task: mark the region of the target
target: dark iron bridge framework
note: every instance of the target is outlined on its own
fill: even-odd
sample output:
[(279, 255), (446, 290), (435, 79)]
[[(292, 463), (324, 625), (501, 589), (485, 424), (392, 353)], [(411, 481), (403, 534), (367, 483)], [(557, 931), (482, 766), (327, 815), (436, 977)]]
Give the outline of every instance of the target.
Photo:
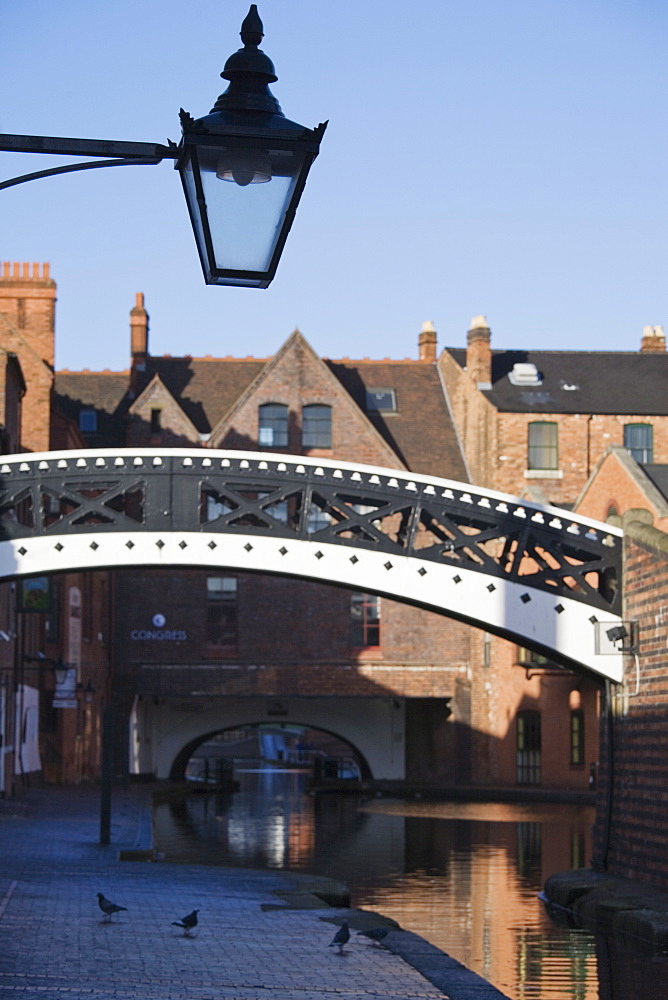
[(74, 570), (130, 566), (217, 566), (307, 578), (380, 594), (439, 611), (543, 651), (569, 665), (579, 664), (617, 681), (621, 663), (613, 647), (601, 649), (601, 623), (610, 628), (621, 621), (621, 531), (606, 524), (469, 485), (400, 471), (275, 453), (173, 449), (119, 449), (6, 456), (0, 460), (0, 578)]

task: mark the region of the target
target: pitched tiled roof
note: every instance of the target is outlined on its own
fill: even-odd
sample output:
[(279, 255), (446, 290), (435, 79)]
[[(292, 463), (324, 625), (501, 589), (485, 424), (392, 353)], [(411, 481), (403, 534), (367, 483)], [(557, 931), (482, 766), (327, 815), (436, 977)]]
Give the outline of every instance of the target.
[(184, 357), (149, 357), (146, 362), (146, 369), (137, 381), (134, 396), (129, 396), (130, 373), (96, 372), (57, 372), (55, 382), (56, 404), (70, 417), (77, 422), (80, 408), (90, 407), (97, 409), (99, 434), (109, 445), (120, 446), (124, 440), (123, 421), (134, 398), (141, 393), (157, 374), (200, 433), (208, 433), (266, 364), (263, 359), (203, 359)]
[[(492, 389), (483, 391), (486, 398), (501, 412), (581, 413), (659, 415), (668, 413), (668, 353), (612, 352), (518, 351), (492, 351)], [(540, 386), (513, 385), (508, 377), (515, 363), (534, 363), (541, 377)], [(462, 368), (466, 365), (466, 350), (461, 348), (445, 348)]]
[[(468, 477), (436, 365), (414, 361), (361, 361), (345, 359), (341, 361), (328, 360), (327, 364), (353, 399), (410, 470), (420, 474), (429, 474), (466, 482)], [(395, 390), (397, 409), (396, 413), (366, 411), (366, 390), (386, 388)]]
[(145, 377), (137, 390), (142, 391), (156, 373), (177, 401), (200, 433), (209, 433), (217, 424), (242, 393), (264, 368), (266, 361), (261, 359), (162, 357), (148, 357)]
[[(413, 361), (325, 360), (332, 373), (396, 454), (413, 472), (466, 481), (468, 477), (436, 365)], [(129, 373), (95, 372), (57, 372), (55, 387), (55, 401), (62, 412), (76, 422), (81, 408), (94, 408), (98, 414), (98, 434), (85, 436), (93, 443), (103, 443), (107, 446), (122, 446), (125, 441), (124, 423), (131, 404), (157, 374), (200, 433), (208, 434), (263, 370), (267, 362), (263, 359), (149, 357), (131, 396), (129, 392), (130, 378)], [(366, 389), (390, 388), (395, 391), (397, 403), (397, 413), (366, 411)]]
[(659, 491), (664, 499), (668, 501), (668, 464), (648, 463), (642, 463), (640, 467)]
[(98, 432), (95, 438), (91, 437), (91, 443), (104, 442), (105, 446), (120, 447), (125, 444), (125, 429), (124, 422), (130, 400), (127, 396), (129, 372), (78, 372), (62, 371), (55, 374), (54, 393), (54, 402), (64, 415), (78, 425), (79, 413), (81, 409), (94, 409), (97, 413)]

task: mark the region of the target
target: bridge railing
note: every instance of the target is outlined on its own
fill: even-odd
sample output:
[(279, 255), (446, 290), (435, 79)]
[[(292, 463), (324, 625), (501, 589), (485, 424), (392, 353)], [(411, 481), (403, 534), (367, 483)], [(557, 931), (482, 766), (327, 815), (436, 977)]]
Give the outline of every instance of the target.
[(128, 550), (135, 544), (132, 536), (152, 532), (158, 555), (165, 546), (167, 534), (181, 533), (180, 545), (185, 549), (192, 534), (207, 536), (209, 549), (215, 550), (220, 535), (244, 535), (252, 549), (254, 537), (270, 537), (377, 552), (385, 556), (388, 573), (397, 558), (406, 557), (481, 574), (504, 581), (510, 580), (586, 603), (594, 608), (620, 614), (621, 530), (561, 509), (543, 506), (468, 484), (396, 470), (269, 452), (216, 451), (208, 449), (103, 449), (11, 456), (0, 459), (0, 542), (10, 542), (19, 558), (26, 559), (30, 539), (53, 538), (55, 552), (65, 536), (91, 536), (90, 546), (95, 552), (99, 537), (122, 532)]

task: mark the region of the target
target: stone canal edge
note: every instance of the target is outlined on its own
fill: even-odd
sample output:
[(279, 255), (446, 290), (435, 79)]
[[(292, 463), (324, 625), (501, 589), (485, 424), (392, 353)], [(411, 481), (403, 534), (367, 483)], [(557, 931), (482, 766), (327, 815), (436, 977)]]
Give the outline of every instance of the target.
[[(244, 998), (269, 995), (323, 998), (332, 991), (343, 997), (445, 997), (454, 1000), (508, 1000), (506, 995), (444, 952), (379, 913), (350, 908), (348, 887), (332, 879), (298, 873), (183, 865), (161, 860), (153, 844), (151, 790), (138, 785), (114, 789), (111, 845), (99, 846), (99, 790), (92, 787), (26, 789), (17, 800), (0, 800), (0, 929), (9, 945), (0, 959), (0, 996), (50, 995), (126, 998), (143, 987), (144, 997), (171, 1000), (178, 986), (188, 995)], [(208, 939), (214, 944), (203, 953), (211, 969), (194, 965), (192, 983), (168, 982), (167, 973), (182, 933), (169, 924), (193, 907), (192, 899), (205, 901), (192, 952)], [(352, 931), (345, 966), (335, 961), (336, 949), (325, 947), (344, 919)], [(111, 917), (111, 934), (98, 937), (107, 926), (94, 898), (99, 890), (129, 909)], [(282, 960), (272, 965), (282, 942), (266, 938), (266, 921), (281, 917), (281, 940), (290, 941), (287, 974)], [(387, 925), (389, 932), (380, 945), (356, 935), (356, 931)], [(234, 968), (235, 991), (229, 994), (220, 976), (231, 977)], [(215, 952), (222, 931), (227, 959)], [(327, 971), (331, 966), (337, 971), (335, 982), (327, 984)], [(136, 968), (137, 979), (127, 979)]]

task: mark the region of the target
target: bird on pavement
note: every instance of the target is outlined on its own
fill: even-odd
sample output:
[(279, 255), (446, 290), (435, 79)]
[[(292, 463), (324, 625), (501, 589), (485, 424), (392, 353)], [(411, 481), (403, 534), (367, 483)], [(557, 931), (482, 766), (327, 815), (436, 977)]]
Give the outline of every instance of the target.
[(348, 942), (350, 937), (349, 926), (347, 921), (343, 921), (339, 929), (334, 936), (329, 946), (330, 947), (337, 945), (339, 950), (339, 954), (343, 954), (343, 946)]
[(365, 936), (372, 940), (374, 944), (379, 945), (388, 934), (390, 930), (390, 928), (386, 926), (379, 926), (381, 927), (376, 927), (365, 930), (358, 930), (356, 934)]
[(105, 918), (109, 923), (113, 914), (122, 911), (127, 911), (126, 907), (118, 905), (108, 899), (99, 891), (97, 895), (99, 906), (102, 911), (105, 915)]
[(178, 926), (184, 929), (184, 936), (190, 936), (190, 931), (196, 927), (198, 923), (198, 909), (194, 909), (193, 911), (185, 916), (179, 921), (173, 921), (172, 925)]

